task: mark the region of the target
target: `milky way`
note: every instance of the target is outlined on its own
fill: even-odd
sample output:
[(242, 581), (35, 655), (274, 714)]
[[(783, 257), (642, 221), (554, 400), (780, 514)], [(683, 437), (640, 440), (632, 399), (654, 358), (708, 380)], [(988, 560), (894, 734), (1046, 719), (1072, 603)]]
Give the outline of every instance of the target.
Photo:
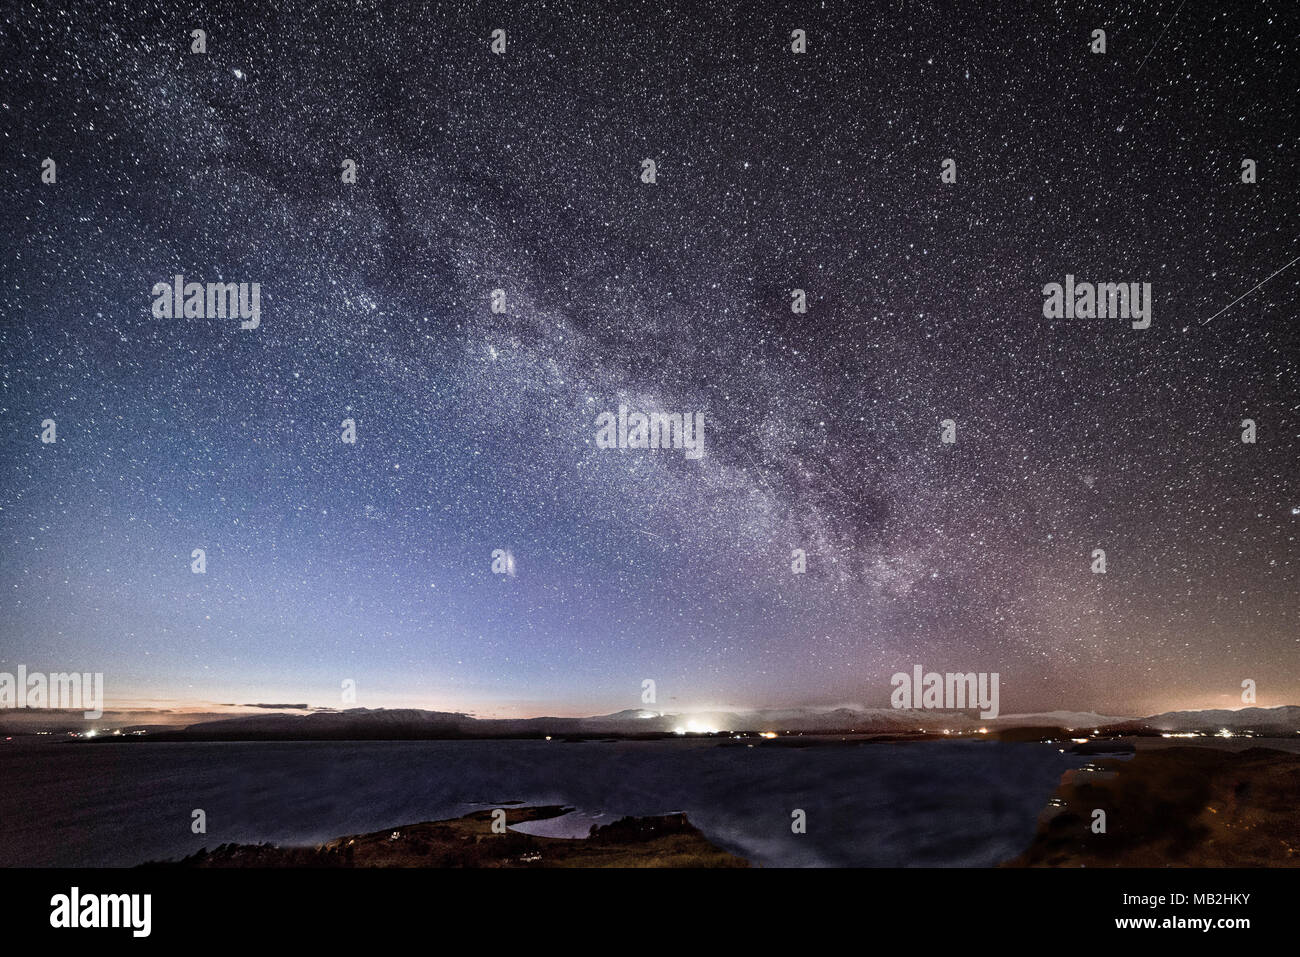
[[(356, 681), (360, 706), (418, 706), (485, 714), (587, 713), (640, 706), (643, 678), (656, 681), (659, 709), (888, 702), (890, 673), (926, 668), (1000, 672), (1004, 713), (1072, 707), (1114, 713), (1238, 705), (1242, 680), (1256, 680), (1262, 706), (1300, 700), (1297, 264), (1243, 295), (1298, 255), (1296, 9), (1290, 1), (1221, 9), (1194, 1), (1140, 6), (884, 4), (699, 11), (644, 3), (620, 13), (572, 4), (212, 8), (186, 14), (146, 3), (8, 7), (0, 47), (4, 275), (0, 299), (0, 666), (105, 672), (109, 701), (185, 705), (291, 700), (336, 707), (342, 680)], [(619, 408), (704, 414), (706, 454), (596, 447), (596, 417)], [(180, 273), (190, 281), (260, 283), (261, 326), (244, 331), (237, 318), (155, 318), (150, 289)], [(1044, 318), (1043, 286), (1066, 278), (1153, 284), (1150, 329), (1116, 318)], [(493, 574), (493, 550), (513, 555), (514, 574)], [(807, 574), (792, 573), (792, 549), (807, 551)], [(207, 52), (191, 53), (191, 30), (206, 31)], [(807, 31), (807, 53), (791, 52), (793, 29)], [(1257, 162), (1258, 182), (1242, 182), (1242, 159)], [(1090, 51), (1092, 30), (1106, 30), (1106, 53)], [(806, 290), (808, 312), (791, 311), (793, 289)], [(192, 573), (192, 549), (206, 550), (206, 573)]]

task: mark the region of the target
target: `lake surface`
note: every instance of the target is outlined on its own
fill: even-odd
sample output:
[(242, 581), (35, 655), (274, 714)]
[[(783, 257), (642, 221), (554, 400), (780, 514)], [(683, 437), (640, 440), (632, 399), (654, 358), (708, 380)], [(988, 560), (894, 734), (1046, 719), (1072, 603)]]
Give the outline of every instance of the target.
[[(716, 844), (764, 866), (991, 866), (1016, 855), (1029, 844), (1038, 818), (1064, 772), (1096, 758), (1062, 753), (1053, 745), (971, 741), (810, 746), (754, 746), (690, 739), (646, 742), (476, 741), (225, 743), (120, 743), (0, 742), (0, 866), (123, 866), (178, 857), (226, 842), (300, 844), (454, 816), (506, 802), (572, 805), (594, 820), (681, 811)], [(807, 834), (791, 833), (792, 810), (807, 812)], [(207, 834), (190, 833), (193, 809), (206, 812)]]

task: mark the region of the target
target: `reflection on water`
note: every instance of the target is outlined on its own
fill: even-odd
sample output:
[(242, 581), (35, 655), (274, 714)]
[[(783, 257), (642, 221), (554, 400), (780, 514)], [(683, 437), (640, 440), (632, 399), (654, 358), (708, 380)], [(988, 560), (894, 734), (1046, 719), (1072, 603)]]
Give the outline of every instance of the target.
[(578, 809), (554, 818), (525, 822), (515, 825), (509, 825), (510, 829), (535, 836), (571, 839), (584, 839), (589, 836), (592, 826), (611, 824), (612, 819), (604, 813), (592, 813)]

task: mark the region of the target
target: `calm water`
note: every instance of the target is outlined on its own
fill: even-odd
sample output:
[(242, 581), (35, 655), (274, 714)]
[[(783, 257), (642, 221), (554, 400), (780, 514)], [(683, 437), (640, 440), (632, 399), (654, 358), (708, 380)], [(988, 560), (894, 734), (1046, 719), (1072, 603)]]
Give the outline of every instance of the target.
[[(81, 744), (0, 742), (0, 866), (123, 866), (183, 855), (228, 841), (311, 844), (328, 838), (460, 815), (479, 805), (512, 801), (571, 805), (603, 823), (621, 816), (683, 811), (714, 842), (757, 863), (772, 866), (989, 866), (1014, 856), (1031, 841), (1036, 821), (1064, 771), (1091, 761), (1049, 745), (967, 741), (818, 747), (720, 747), (713, 741), (674, 740), (654, 742), (509, 741)], [(207, 814), (207, 834), (190, 833), (191, 810), (199, 807)], [(791, 834), (791, 810), (807, 811), (808, 833)]]

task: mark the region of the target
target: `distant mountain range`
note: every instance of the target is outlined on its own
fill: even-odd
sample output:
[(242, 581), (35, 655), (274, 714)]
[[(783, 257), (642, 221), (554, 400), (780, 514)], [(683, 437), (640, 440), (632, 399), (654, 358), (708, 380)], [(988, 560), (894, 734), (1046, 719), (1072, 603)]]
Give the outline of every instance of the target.
[(1273, 708), (1261, 708), (1255, 707), (1236, 710), (1213, 710), (1168, 712), (1144, 718), (1117, 722), (1115, 727), (1120, 730), (1129, 728), (1174, 732), (1224, 729), (1233, 731), (1246, 730), (1268, 733), (1294, 734), (1300, 731), (1300, 706), (1282, 706)]
[(974, 713), (912, 710), (839, 708), (826, 710), (798, 709), (668, 714), (639, 708), (606, 715), (577, 718), (479, 719), (464, 714), (413, 710), (353, 710), (304, 714), (259, 714), (200, 723), (177, 733), (191, 739), (290, 737), (327, 738), (434, 738), (593, 735), (630, 736), (727, 732), (890, 733), (1047, 725), (1090, 728), (1127, 719), (1060, 711), (1045, 715), (1018, 715), (983, 721)]
[(30, 732), (40, 727), (57, 730), (95, 728), (146, 731), (148, 739), (196, 740), (415, 739), (562, 736), (648, 736), (719, 732), (885, 733), (997, 730), (1044, 727), (1132, 734), (1230, 730), (1286, 736), (1300, 732), (1300, 705), (1271, 708), (1171, 712), (1139, 718), (1066, 711), (1013, 715), (983, 721), (975, 712), (847, 708), (770, 710), (668, 714), (642, 709), (578, 718), (479, 719), (463, 713), (402, 709), (358, 709), (288, 713), (271, 712), (203, 720), (185, 726), (118, 723), (110, 712), (94, 723), (82, 721), (79, 714), (69, 713), (62, 721), (56, 712), (0, 711), (0, 731), (11, 734)]

